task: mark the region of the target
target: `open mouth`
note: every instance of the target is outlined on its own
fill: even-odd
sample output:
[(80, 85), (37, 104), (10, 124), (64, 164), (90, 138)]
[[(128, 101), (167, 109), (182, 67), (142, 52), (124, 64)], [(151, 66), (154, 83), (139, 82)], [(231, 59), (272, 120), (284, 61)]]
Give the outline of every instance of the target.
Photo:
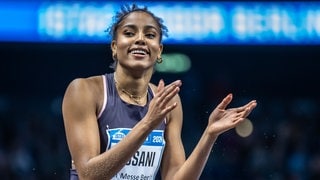
[(144, 49), (132, 49), (128, 51), (130, 52), (129, 53), (136, 55), (146, 55), (150, 53), (146, 50)]

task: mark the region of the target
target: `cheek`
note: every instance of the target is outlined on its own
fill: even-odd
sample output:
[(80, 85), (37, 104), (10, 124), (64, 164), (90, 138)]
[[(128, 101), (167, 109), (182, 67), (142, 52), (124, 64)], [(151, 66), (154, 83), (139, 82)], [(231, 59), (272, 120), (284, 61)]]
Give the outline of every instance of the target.
[(154, 44), (150, 44), (150, 48), (151, 47), (153, 52), (156, 53), (157, 56), (160, 51), (160, 45), (157, 43), (152, 43)]
[(127, 38), (123, 38), (119, 37), (117, 40), (117, 48), (123, 50), (123, 49), (128, 47), (132, 42)]

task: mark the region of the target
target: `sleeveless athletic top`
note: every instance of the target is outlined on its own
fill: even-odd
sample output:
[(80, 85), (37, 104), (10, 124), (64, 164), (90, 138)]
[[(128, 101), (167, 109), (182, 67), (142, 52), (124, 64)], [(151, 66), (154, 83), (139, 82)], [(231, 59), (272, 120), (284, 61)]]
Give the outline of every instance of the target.
[[(98, 117), (98, 121), (100, 137), (100, 141), (101, 153), (111, 148), (130, 132), (133, 127), (144, 117), (147, 112), (150, 101), (153, 97), (153, 90), (148, 86), (147, 101), (146, 106), (139, 106), (126, 103), (120, 98), (115, 86), (114, 75), (115, 74), (112, 73), (103, 75), (104, 87), (105, 90), (104, 95), (104, 103), (101, 111)], [(160, 179), (160, 175), (158, 172), (160, 165), (165, 144), (164, 138), (165, 122), (165, 118), (162, 124), (149, 134), (144, 143), (127, 163), (112, 179), (115, 180), (119, 180), (123, 179), (128, 180), (140, 179), (149, 180)], [(71, 168), (70, 178), (73, 180), (77, 180), (77, 174), (75, 170)]]

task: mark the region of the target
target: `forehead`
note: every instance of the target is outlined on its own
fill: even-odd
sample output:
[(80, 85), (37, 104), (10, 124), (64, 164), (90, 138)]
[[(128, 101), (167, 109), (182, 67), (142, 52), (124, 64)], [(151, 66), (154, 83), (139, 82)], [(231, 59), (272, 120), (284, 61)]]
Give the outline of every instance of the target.
[(134, 25), (140, 27), (146, 27), (144, 26), (156, 28), (158, 31), (160, 28), (158, 24), (154, 18), (149, 14), (145, 12), (140, 11), (136, 11), (128, 14), (122, 21), (119, 25), (119, 27), (125, 26), (128, 25)]

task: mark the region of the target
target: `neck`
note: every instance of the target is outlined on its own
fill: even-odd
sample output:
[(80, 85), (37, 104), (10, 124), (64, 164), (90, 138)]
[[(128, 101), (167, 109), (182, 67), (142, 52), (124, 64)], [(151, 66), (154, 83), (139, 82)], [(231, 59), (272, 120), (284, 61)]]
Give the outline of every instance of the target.
[(117, 90), (121, 98), (122, 97), (130, 101), (133, 103), (140, 105), (145, 104), (146, 102), (147, 96), (148, 82), (146, 83), (144, 82), (147, 82), (142, 79), (135, 79), (127, 77), (118, 78), (116, 71), (114, 74), (114, 79)]
[(147, 88), (152, 75), (152, 71), (136, 72), (138, 71), (132, 72), (132, 70), (128, 70), (119, 66), (117, 66), (116, 70), (114, 73), (114, 77), (120, 87), (130, 92), (131, 94), (138, 95), (144, 94), (144, 93)]

